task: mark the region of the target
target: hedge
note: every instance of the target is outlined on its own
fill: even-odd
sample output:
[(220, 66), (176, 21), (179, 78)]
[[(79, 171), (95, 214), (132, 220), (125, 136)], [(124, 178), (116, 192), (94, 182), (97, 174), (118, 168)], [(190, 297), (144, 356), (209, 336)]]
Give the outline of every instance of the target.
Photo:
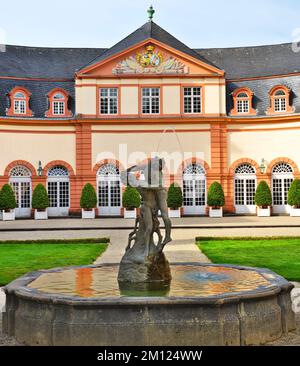
[(141, 204), (141, 198), (139, 193), (137, 189), (133, 187), (127, 186), (123, 194), (122, 200), (122, 204), (125, 209), (132, 210), (136, 208), (139, 208)]
[(169, 187), (168, 193), (167, 202), (169, 208), (174, 209), (179, 209), (183, 204), (183, 196), (181, 187), (178, 184), (174, 183)]
[(38, 210), (44, 210), (49, 207), (49, 199), (48, 194), (46, 189), (43, 184), (38, 184), (35, 188), (33, 192), (32, 199), (32, 208)]
[(219, 182), (215, 182), (211, 184), (211, 185), (208, 192), (208, 206), (213, 207), (223, 207), (225, 204), (225, 198), (223, 189), (220, 183)]
[(300, 208), (300, 181), (299, 179), (295, 179), (291, 185), (288, 194), (288, 204), (296, 208)]
[(2, 188), (0, 192), (0, 209), (6, 211), (15, 209), (17, 206), (17, 204), (15, 194), (10, 184), (5, 184)]
[(81, 196), (80, 203), (81, 208), (86, 210), (90, 210), (94, 209), (97, 205), (97, 195), (93, 186), (89, 183), (88, 183), (83, 187)]
[(259, 207), (265, 208), (271, 206), (272, 204), (272, 196), (271, 191), (267, 182), (263, 181), (261, 181), (258, 186), (256, 192), (254, 199), (256, 205)]

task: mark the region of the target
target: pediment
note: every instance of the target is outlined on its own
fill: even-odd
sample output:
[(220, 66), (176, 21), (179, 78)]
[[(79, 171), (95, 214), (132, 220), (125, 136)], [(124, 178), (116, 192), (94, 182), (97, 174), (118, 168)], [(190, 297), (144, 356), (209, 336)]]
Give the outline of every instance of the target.
[(150, 39), (140, 44), (106, 58), (81, 70), (77, 75), (80, 77), (115, 77), (119, 76), (126, 77), (135, 76), (139, 77), (148, 76), (172, 76), (202, 75), (223, 76), (225, 72), (196, 58), (178, 51), (155, 40)]

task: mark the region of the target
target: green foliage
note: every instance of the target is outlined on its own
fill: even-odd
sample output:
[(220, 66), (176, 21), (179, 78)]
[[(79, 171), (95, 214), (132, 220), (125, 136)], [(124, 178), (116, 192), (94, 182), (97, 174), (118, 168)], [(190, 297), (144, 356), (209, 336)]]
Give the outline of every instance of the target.
[(26, 243), (2, 244), (0, 246), (0, 286), (6, 285), (15, 279), (25, 274), (42, 268), (47, 269), (59, 267), (76, 266), (88, 265), (93, 263), (106, 249), (108, 245), (103, 243), (86, 244), (84, 239), (82, 242), (78, 241), (57, 244), (36, 242), (35, 244)]
[(17, 207), (16, 198), (14, 192), (12, 188), (9, 184), (5, 184), (2, 188), (0, 192), (0, 209), (6, 211), (14, 209)]
[(167, 203), (169, 208), (173, 209), (177, 209), (181, 207), (182, 207), (183, 201), (183, 196), (181, 187), (175, 183), (173, 183), (169, 188), (168, 192)]
[(244, 266), (263, 268), (268, 268), (291, 281), (300, 281), (300, 273), (299, 269), (300, 257), (300, 238), (280, 238), (276, 239), (264, 238), (230, 238), (222, 240), (220, 238), (217, 240), (211, 238), (207, 241), (203, 239), (197, 243), (202, 252), (214, 263), (219, 264), (234, 264)]
[(210, 187), (208, 193), (208, 206), (213, 207), (223, 207), (225, 204), (225, 198), (223, 189), (220, 183), (218, 182), (214, 182)]
[(82, 209), (89, 210), (94, 209), (97, 205), (97, 196), (94, 187), (89, 183), (87, 183), (83, 188), (81, 196), (80, 205)]
[(132, 210), (136, 208), (139, 208), (141, 204), (141, 198), (139, 193), (136, 188), (128, 186), (127, 186), (123, 194), (122, 201), (122, 203), (123, 207), (129, 210)]
[(295, 179), (291, 185), (291, 186), (288, 193), (288, 204), (294, 207), (299, 208), (300, 208), (300, 181), (299, 179)]
[(272, 196), (271, 191), (267, 182), (263, 181), (261, 181), (258, 186), (256, 192), (254, 199), (256, 205), (259, 207), (265, 208), (271, 206), (272, 204)]
[(49, 199), (48, 194), (46, 189), (43, 184), (38, 184), (35, 188), (33, 192), (32, 199), (32, 208), (38, 210), (44, 210), (49, 207)]

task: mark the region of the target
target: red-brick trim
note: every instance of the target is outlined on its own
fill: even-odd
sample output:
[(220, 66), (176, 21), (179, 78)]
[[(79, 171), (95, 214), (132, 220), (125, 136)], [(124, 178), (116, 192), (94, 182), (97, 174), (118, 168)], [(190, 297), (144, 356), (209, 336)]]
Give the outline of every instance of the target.
[(277, 164), (282, 163), (286, 163), (292, 166), (293, 170), (294, 170), (294, 174), (299, 174), (299, 170), (297, 164), (292, 160), (288, 158), (284, 157), (280, 157), (275, 159), (269, 163), (267, 171), (267, 174), (271, 174), (273, 169)]
[(75, 177), (75, 173), (72, 166), (68, 163), (64, 161), (60, 160), (56, 160), (48, 163), (43, 169), (43, 175), (47, 175), (47, 174), (49, 170), (50, 169), (56, 166), (62, 166), (66, 168), (68, 170), (70, 177)]
[(32, 176), (36, 176), (36, 170), (34, 166), (30, 163), (26, 161), (22, 160), (16, 160), (12, 162), (6, 167), (6, 168), (4, 172), (4, 176), (8, 177), (10, 173), (10, 172), (14, 167), (19, 166), (23, 166), (30, 170)]

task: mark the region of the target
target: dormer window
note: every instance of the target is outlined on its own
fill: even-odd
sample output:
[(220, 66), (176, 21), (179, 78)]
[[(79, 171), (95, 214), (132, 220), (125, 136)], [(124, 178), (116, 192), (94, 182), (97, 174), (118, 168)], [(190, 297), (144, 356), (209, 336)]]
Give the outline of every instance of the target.
[(32, 116), (33, 114), (29, 107), (29, 101), (31, 94), (24, 88), (15, 88), (9, 93), (10, 103), (10, 107), (7, 111), (7, 116), (20, 116), (25, 117)]
[(71, 117), (72, 115), (71, 111), (68, 110), (68, 102), (69, 96), (65, 90), (61, 89), (56, 89), (51, 91), (48, 95), (49, 101), (49, 110), (45, 113), (46, 117)]
[(284, 86), (277, 86), (273, 88), (272, 88), (270, 92), (269, 91), (270, 101), (270, 107), (267, 112), (267, 114), (286, 113), (290, 113), (294, 110), (293, 109), (290, 105), (289, 101), (290, 99), (290, 89)]
[(257, 113), (256, 112), (252, 107), (253, 92), (248, 88), (239, 88), (232, 93), (234, 107), (231, 111), (231, 115), (234, 116), (241, 115), (254, 115)]

